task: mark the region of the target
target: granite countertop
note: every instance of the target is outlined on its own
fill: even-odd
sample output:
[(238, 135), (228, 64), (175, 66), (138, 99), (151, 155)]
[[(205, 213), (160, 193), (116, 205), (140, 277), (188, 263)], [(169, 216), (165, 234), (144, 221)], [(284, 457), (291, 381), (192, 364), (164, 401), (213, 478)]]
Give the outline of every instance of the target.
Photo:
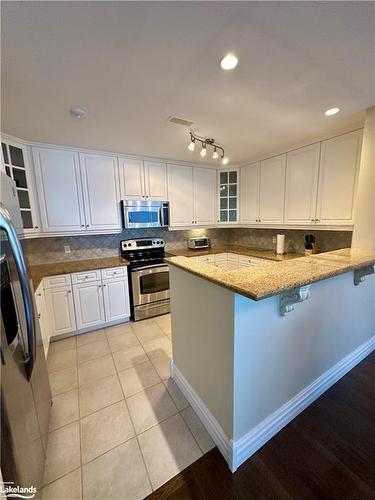
[(35, 289), (36, 289), (44, 277), (77, 272), (84, 271), (129, 265), (129, 262), (121, 257), (117, 256), (115, 257), (97, 258), (97, 259), (69, 261), (37, 265), (33, 265), (28, 267), (30, 277), (31, 277)]
[(293, 253), (287, 253), (282, 255), (278, 255), (272, 250), (252, 249), (244, 246), (236, 245), (218, 245), (211, 248), (205, 249), (194, 250), (186, 248), (182, 249), (178, 249), (168, 248), (166, 252), (169, 256), (177, 256), (192, 257), (197, 256), (212, 255), (220, 253), (232, 253), (267, 259), (277, 261), (283, 261), (303, 257), (303, 254)]
[(209, 280), (232, 291), (248, 297), (254, 300), (260, 300), (266, 298), (295, 287), (306, 285), (356, 269), (375, 264), (375, 253), (370, 251), (348, 248), (329, 252), (271, 263), (267, 265), (242, 268), (235, 270), (222, 270), (212, 265), (182, 256), (171, 257), (166, 259), (169, 264), (183, 269), (201, 277)]

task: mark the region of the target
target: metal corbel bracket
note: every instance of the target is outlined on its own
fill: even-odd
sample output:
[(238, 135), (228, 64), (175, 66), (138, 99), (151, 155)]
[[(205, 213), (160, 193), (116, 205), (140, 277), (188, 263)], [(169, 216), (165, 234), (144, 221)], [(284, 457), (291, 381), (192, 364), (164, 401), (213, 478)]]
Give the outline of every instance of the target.
[(354, 271), (354, 285), (357, 286), (364, 281), (366, 276), (373, 274), (374, 274), (374, 265), (369, 265)]
[(297, 287), (290, 290), (286, 292), (281, 293), (280, 296), (279, 309), (281, 316), (285, 316), (288, 313), (292, 312), (295, 308), (295, 304), (302, 302), (308, 299), (310, 295), (310, 284), (305, 286)]

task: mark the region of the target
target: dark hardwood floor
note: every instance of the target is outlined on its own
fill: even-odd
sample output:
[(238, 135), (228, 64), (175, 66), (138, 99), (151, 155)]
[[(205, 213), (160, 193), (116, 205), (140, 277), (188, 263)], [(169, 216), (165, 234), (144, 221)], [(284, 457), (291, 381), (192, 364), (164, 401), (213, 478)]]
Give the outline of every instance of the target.
[(339, 500), (356, 499), (375, 499), (375, 354), (374, 352), (338, 382), (273, 438), (239, 468), (233, 475), (216, 447), (149, 496), (147, 500), (166, 499), (175, 500), (278, 499), (291, 498), (300, 500), (315, 499)]

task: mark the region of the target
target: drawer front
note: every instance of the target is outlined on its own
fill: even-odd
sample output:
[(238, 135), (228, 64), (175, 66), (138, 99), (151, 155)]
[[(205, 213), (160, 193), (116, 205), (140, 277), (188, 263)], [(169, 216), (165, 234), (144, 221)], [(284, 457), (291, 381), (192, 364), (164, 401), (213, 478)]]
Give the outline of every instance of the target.
[(75, 273), (72, 273), (72, 283), (75, 284), (86, 283), (90, 282), (99, 281), (101, 280), (101, 277), (100, 270), (92, 270), (88, 271)]
[(102, 279), (114, 278), (127, 276), (127, 270), (126, 266), (123, 266), (119, 267), (110, 268), (102, 269), (101, 271), (101, 275)]
[(69, 274), (63, 274), (59, 275), (46, 277), (43, 280), (43, 287), (46, 289), (62, 287), (71, 285), (71, 275)]

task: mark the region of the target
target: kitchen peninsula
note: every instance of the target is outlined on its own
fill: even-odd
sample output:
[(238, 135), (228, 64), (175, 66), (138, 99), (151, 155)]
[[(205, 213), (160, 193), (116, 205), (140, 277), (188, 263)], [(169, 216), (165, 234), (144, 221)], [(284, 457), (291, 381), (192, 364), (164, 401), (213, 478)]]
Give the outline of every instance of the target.
[(227, 271), (201, 261), (182, 256), (167, 258), (170, 265), (173, 344), (173, 378), (196, 411), (233, 471), (290, 421), (375, 348), (375, 279), (374, 272), (375, 256), (373, 252), (356, 249), (341, 250)]

